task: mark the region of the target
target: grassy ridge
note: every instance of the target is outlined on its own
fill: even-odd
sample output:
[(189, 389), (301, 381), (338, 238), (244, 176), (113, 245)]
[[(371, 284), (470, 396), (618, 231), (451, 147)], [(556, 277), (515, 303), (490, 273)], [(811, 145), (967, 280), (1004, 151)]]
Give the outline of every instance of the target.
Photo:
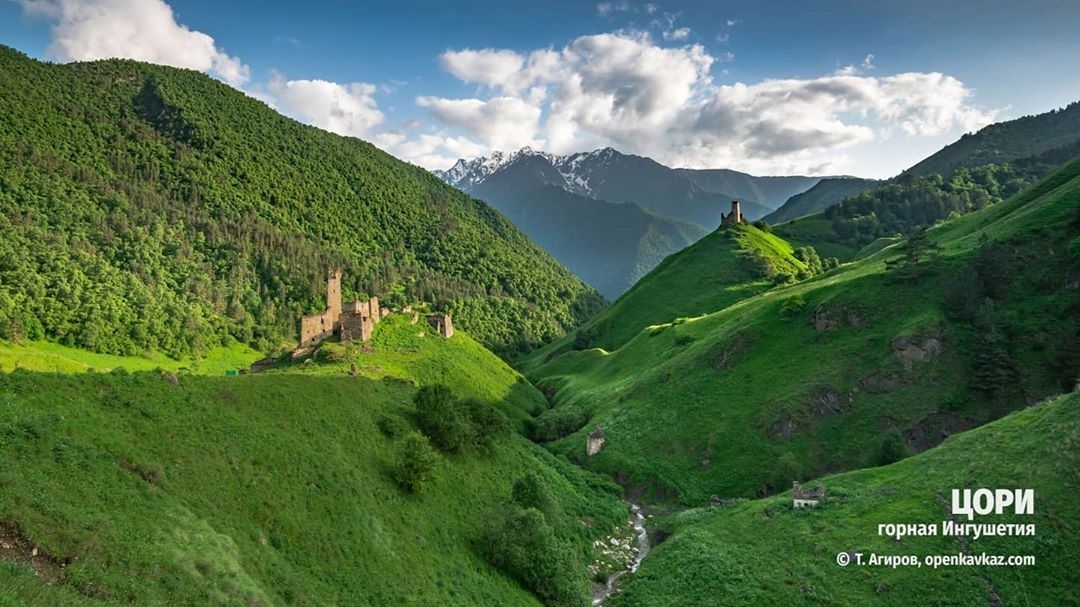
[[(607, 485), (515, 435), (496, 443), (490, 453), (441, 454), (435, 480), (416, 495), (402, 492), (392, 478), (397, 442), (379, 428), (384, 416), (411, 418), (416, 384), (447, 383), (458, 396), (477, 396), (512, 413), (532, 410), (542, 399), (521, 377), (462, 333), (446, 341), (397, 316), (378, 326), (374, 342), (361, 351), (333, 345), (319, 355), (325, 362), (236, 377), (210, 377), (181, 373), (176, 386), (154, 372), (61, 374), (15, 371), (0, 373), (0, 533), (38, 547), (40, 556), (4, 554), (0, 562), (0, 604), (171, 604), (528, 605), (540, 602), (478, 556), (476, 546), (487, 509), (510, 499), (511, 485), (529, 471), (538, 475), (550, 488), (575, 535), (583, 573), (592, 537), (625, 520), (625, 509)], [(354, 363), (359, 377), (348, 375)]]
[[(601, 423), (607, 440), (603, 451), (586, 464), (652, 493), (652, 498), (701, 505), (712, 495), (727, 497), (767, 494), (787, 487), (791, 480), (886, 463), (936, 444), (946, 436), (992, 420), (1026, 404), (1071, 387), (1080, 368), (1076, 322), (1080, 293), (1070, 286), (1080, 275), (1080, 209), (1080, 161), (1075, 161), (1021, 196), (928, 231), (928, 240), (939, 247), (912, 272), (887, 270), (885, 261), (902, 257), (903, 246), (887, 247), (861, 260), (805, 282), (758, 293), (694, 319), (675, 319), (643, 329), (615, 351), (597, 349), (566, 353), (526, 368), (526, 373), (552, 396), (563, 418), (581, 421), (580, 430), (550, 444), (555, 451), (585, 462), (579, 450), (587, 430)], [(703, 243), (669, 260), (626, 296), (665, 282), (690, 286), (724, 258)], [(664, 268), (677, 268), (675, 277), (662, 276)]]
[(172, 359), (160, 354), (142, 357), (127, 357), (95, 353), (45, 341), (27, 341), (16, 343), (0, 340), (0, 370), (9, 371), (16, 369), (54, 373), (78, 373), (90, 371), (110, 371), (120, 366), (129, 371), (141, 371), (162, 370), (174, 372), (182, 369), (188, 372), (206, 375), (223, 375), (228, 371), (247, 367), (263, 355), (247, 347), (236, 343), (228, 348), (220, 347), (208, 352), (201, 358)]
[[(880, 604), (885, 605), (1080, 605), (1080, 587), (1074, 565), (1080, 558), (1080, 507), (1074, 497), (1080, 483), (1080, 397), (1071, 395), (1021, 411), (985, 426), (951, 438), (935, 449), (886, 467), (825, 477), (819, 481), (826, 487), (829, 500), (812, 510), (792, 510), (790, 491), (776, 497), (687, 511), (663, 522), (671, 537), (656, 548), (612, 604), (631, 606), (688, 605), (804, 605), (808, 603), (836, 605)], [(1008, 514), (977, 517), (973, 522), (1035, 524), (1035, 536), (985, 536), (963, 542), (951, 536), (890, 538), (877, 535), (878, 524), (937, 524), (950, 519), (949, 502), (952, 488), (1034, 489), (1034, 515)], [(1035, 555), (1035, 566), (1015, 567), (954, 566), (938, 568), (837, 565), (834, 557), (841, 551), (858, 551), (864, 554), (929, 556), (958, 554)]]
[(728, 229), (719, 229), (678, 253), (668, 257), (608, 308), (580, 328), (577, 332), (540, 350), (521, 362), (520, 367), (527, 369), (541, 363), (554, 353), (566, 351), (570, 348), (595, 347), (611, 350), (619, 348), (648, 326), (671, 321), (677, 317), (694, 317), (717, 310), (772, 287), (771, 275), (784, 272), (795, 274), (807, 266), (792, 255), (793, 247), (781, 238), (750, 225), (741, 225)]

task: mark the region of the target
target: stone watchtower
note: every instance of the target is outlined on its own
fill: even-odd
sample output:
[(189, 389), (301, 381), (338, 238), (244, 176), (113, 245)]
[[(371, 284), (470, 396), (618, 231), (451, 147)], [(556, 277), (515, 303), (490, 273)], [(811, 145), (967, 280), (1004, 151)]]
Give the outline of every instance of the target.
[(745, 222), (745, 218), (741, 212), (740, 202), (737, 199), (731, 202), (731, 211), (726, 215), (721, 212), (721, 226), (727, 226)]
[(326, 308), (321, 314), (301, 316), (300, 348), (310, 348), (316, 346), (325, 339), (337, 334), (342, 342), (357, 340), (368, 341), (372, 337), (374, 325), (389, 312), (380, 309), (378, 298), (372, 297), (366, 301), (355, 301), (342, 304), (341, 285), (342, 272), (338, 268), (328, 271)]
[(341, 287), (341, 282), (342, 274), (340, 269), (335, 269), (328, 272), (327, 293), (327, 305), (326, 312), (330, 315), (333, 324), (336, 324), (340, 318), (342, 310)]

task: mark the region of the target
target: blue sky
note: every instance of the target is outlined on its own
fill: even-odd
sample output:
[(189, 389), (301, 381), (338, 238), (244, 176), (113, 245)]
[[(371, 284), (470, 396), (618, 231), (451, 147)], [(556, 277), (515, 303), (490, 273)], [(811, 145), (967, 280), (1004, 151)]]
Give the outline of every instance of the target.
[(840, 173), (872, 177), (891, 176), (967, 132), (987, 123), (1050, 110), (1080, 99), (1080, 10), (1074, 0), (984, 1), (673, 2), (394, 2), (390, 3), (149, 0), (0, 0), (0, 42), (39, 58), (62, 62), (120, 56), (200, 69), (300, 120), (338, 133), (361, 137), (404, 159), (431, 168), (448, 168), (456, 159), (529, 145), (561, 154), (610, 145), (675, 166), (734, 168), (757, 174)]

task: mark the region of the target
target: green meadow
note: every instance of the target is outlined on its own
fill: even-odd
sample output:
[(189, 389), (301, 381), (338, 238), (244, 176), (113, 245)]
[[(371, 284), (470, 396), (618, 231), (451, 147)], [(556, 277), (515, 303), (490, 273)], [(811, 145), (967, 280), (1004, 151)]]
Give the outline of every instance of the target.
[(0, 537), (13, 546), (0, 561), (0, 604), (25, 605), (175, 604), (524, 605), (541, 603), (515, 580), (484, 558), (481, 544), (488, 512), (511, 500), (511, 487), (527, 474), (537, 475), (558, 505), (559, 519), (551, 522), (579, 564), (582, 585), (593, 539), (625, 521), (625, 509), (612, 482), (581, 470), (510, 432), (486, 448), (439, 454), (432, 480), (415, 493), (402, 490), (394, 479), (402, 433), (415, 425), (414, 395), (419, 385), (444, 384), (458, 397), (473, 397), (519, 418), (543, 403), (542, 397), (514, 371), (461, 332), (448, 341), (398, 315), (377, 326), (376, 339), (361, 348), (327, 344), (312, 364), (280, 365), (262, 373), (227, 376), (200, 360), (199, 371), (177, 371), (177, 384), (149, 366), (180, 369), (180, 362), (83, 356), (46, 346), (6, 347), (5, 357), (28, 351), (39, 354), (21, 360), (63, 359), (70, 373), (6, 368), (0, 378)]

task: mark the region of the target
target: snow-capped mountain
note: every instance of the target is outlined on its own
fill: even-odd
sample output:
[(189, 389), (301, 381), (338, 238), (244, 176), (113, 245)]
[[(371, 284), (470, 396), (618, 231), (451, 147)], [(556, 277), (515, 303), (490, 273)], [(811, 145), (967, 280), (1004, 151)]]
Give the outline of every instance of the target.
[(557, 155), (526, 147), (514, 152), (495, 151), (491, 156), (479, 157), (472, 160), (459, 159), (455, 165), (446, 171), (434, 171), (435, 174), (448, 183), (464, 191), (471, 192), (493, 174), (525, 158), (541, 158), (554, 167), (562, 178), (562, 183), (553, 183), (573, 193), (593, 197), (589, 184), (589, 178), (596, 169), (609, 163), (620, 154), (610, 147), (590, 152), (577, 153), (569, 155)]
[(533, 170), (525, 172), (518, 171), (518, 176), (536, 184), (554, 185), (574, 194), (611, 202), (634, 202), (656, 214), (713, 227), (734, 198), (742, 201), (744, 213), (752, 219), (759, 218), (781, 205), (789, 198), (810, 188), (819, 181), (820, 177), (759, 177), (724, 169), (697, 170), (669, 168), (647, 157), (623, 154), (610, 147), (566, 155), (556, 155), (527, 147), (515, 152), (496, 152), (489, 156), (468, 160), (461, 159), (447, 171), (434, 171), (441, 179), (460, 189), (472, 193), (493, 176), (525, 161)]
[(444, 181), (491, 204), (545, 249), (607, 297), (613, 300), (667, 255), (685, 247), (717, 227), (721, 212), (728, 212), (732, 200), (741, 200), (743, 213), (751, 219), (760, 218), (791, 196), (812, 187), (819, 178), (799, 177), (757, 177), (722, 169), (703, 171), (669, 168), (647, 157), (622, 154), (611, 147), (566, 155), (557, 155), (526, 147), (514, 152), (500, 152), (471, 160), (460, 159), (450, 170), (434, 172)]

